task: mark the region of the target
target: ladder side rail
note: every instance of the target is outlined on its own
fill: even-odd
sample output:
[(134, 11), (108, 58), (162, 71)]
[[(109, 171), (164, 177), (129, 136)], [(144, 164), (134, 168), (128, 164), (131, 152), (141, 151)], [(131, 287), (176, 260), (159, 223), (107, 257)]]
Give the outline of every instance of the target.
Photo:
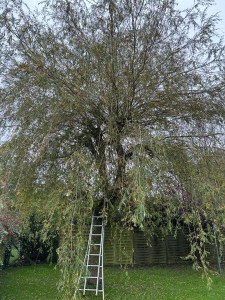
[[(94, 219), (92, 215), (91, 229), (90, 227), (89, 238), (87, 248), (85, 255), (84, 262), (83, 260), (83, 265), (78, 279), (75, 291), (73, 298), (74, 299), (76, 299), (76, 295), (78, 290), (82, 290), (84, 289), (79, 289), (80, 280), (82, 277), (82, 273), (85, 266), (86, 265), (88, 265), (87, 261), (88, 255), (88, 254), (90, 251), (90, 246), (91, 242), (90, 238), (91, 236), (93, 225), (93, 219)], [(87, 269), (86, 268), (85, 274), (87, 273)], [(86, 279), (86, 276), (85, 277)]]
[(102, 277), (101, 275), (102, 279), (102, 292), (103, 300), (104, 300), (105, 296), (104, 298), (104, 277), (103, 266), (104, 260), (103, 262), (104, 249), (104, 245), (105, 229), (105, 222), (103, 218), (102, 227), (103, 233), (102, 248), (102, 257), (101, 255), (102, 263), (102, 271), (101, 269), (102, 273)]
[(86, 286), (87, 284), (88, 269), (90, 254), (89, 256), (90, 252), (91, 245), (92, 235), (93, 227), (94, 219), (94, 215), (92, 215), (92, 219), (91, 226), (90, 230), (89, 237), (88, 245), (86, 254), (87, 258), (86, 267), (85, 274), (84, 278), (85, 277), (84, 285), (83, 290), (83, 295), (85, 295)]
[(101, 261), (102, 253), (102, 247), (103, 231), (103, 226), (101, 229), (101, 236), (100, 247), (99, 252), (98, 267), (97, 275), (96, 290), (96, 297), (98, 294), (98, 288), (99, 284), (100, 270)]

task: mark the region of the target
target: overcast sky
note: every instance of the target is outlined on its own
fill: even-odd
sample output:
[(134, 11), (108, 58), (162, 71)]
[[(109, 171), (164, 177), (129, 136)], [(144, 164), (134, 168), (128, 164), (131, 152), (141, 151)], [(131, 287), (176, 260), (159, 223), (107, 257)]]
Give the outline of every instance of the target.
[[(219, 22), (218, 26), (225, 34), (225, 0), (215, 0), (215, 5), (211, 6), (210, 10), (209, 8), (209, 13), (212, 14), (219, 13), (219, 17), (221, 18), (220, 24)], [(194, 0), (177, 0), (181, 9), (186, 8), (192, 4), (193, 2), (194, 4)], [(40, 7), (40, 5), (37, 5), (43, 0), (23, 0), (31, 7), (29, 8), (33, 9), (36, 7)]]

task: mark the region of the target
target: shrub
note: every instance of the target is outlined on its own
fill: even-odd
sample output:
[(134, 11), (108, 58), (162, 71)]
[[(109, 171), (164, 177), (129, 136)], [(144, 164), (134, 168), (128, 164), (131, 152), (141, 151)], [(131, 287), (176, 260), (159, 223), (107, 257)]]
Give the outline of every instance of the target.
[[(18, 250), (20, 247), (19, 236), (20, 222), (18, 218), (18, 217), (11, 213), (7, 213), (1, 212), (0, 217), (0, 243), (2, 252), (0, 258), (0, 264), (6, 266), (8, 265), (9, 260), (11, 252), (11, 247), (13, 246), (17, 248)], [(3, 253), (4, 251), (5, 249), (5, 253)]]
[(47, 237), (44, 242), (42, 236), (43, 228), (43, 224), (42, 219), (35, 215), (31, 215), (27, 228), (23, 232), (20, 236), (21, 249), (20, 254), (31, 263), (38, 262), (36, 261), (44, 262), (50, 260), (56, 262), (57, 259), (56, 254), (56, 250), (58, 246), (58, 237), (52, 234), (47, 233)]

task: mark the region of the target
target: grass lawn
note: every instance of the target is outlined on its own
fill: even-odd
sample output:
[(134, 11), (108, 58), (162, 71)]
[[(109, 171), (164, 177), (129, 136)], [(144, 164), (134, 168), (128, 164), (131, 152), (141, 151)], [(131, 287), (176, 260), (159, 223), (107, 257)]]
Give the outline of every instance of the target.
[[(225, 300), (225, 276), (218, 276), (214, 274), (211, 275), (213, 281), (210, 291), (206, 285), (206, 279), (202, 279), (202, 273), (194, 271), (191, 266), (170, 266), (166, 267), (137, 268), (126, 270), (122, 268), (105, 267), (105, 300), (148, 300), (152, 299), (191, 300)], [(10, 268), (2, 271), (0, 279), (0, 299), (17, 300), (31, 300), (36, 299), (41, 300), (62, 299), (58, 293), (56, 288), (56, 284), (59, 274), (59, 270), (54, 270), (54, 266), (44, 265)], [(102, 299), (102, 296), (97, 297), (92, 293), (87, 295), (85, 299)]]

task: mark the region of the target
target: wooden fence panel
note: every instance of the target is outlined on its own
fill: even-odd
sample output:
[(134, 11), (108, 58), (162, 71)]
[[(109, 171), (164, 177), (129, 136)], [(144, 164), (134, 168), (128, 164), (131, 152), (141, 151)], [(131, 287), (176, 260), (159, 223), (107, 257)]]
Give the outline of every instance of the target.
[(166, 244), (167, 260), (167, 264), (180, 263), (184, 262), (183, 258), (187, 256), (188, 255), (190, 250), (190, 246), (188, 241), (187, 236), (183, 230), (179, 230), (177, 233), (176, 237), (173, 236), (175, 235), (169, 234), (165, 237)]
[(131, 230), (108, 228), (106, 228), (105, 231), (104, 253), (104, 263), (108, 265), (127, 264), (132, 264), (133, 262), (133, 231)]
[(134, 252), (134, 264), (150, 264), (151, 262), (152, 252), (152, 248), (147, 244), (147, 240), (144, 234), (144, 232), (135, 230), (137, 231), (134, 231), (134, 238), (133, 242)]
[(178, 232), (176, 239), (171, 233), (163, 238), (161, 233), (158, 231), (156, 235), (152, 238), (149, 246), (147, 242), (147, 238), (143, 232), (138, 230), (134, 232), (134, 264), (164, 264), (179, 263), (183, 262), (182, 257), (186, 257), (189, 252), (189, 245), (186, 237), (182, 231)]

